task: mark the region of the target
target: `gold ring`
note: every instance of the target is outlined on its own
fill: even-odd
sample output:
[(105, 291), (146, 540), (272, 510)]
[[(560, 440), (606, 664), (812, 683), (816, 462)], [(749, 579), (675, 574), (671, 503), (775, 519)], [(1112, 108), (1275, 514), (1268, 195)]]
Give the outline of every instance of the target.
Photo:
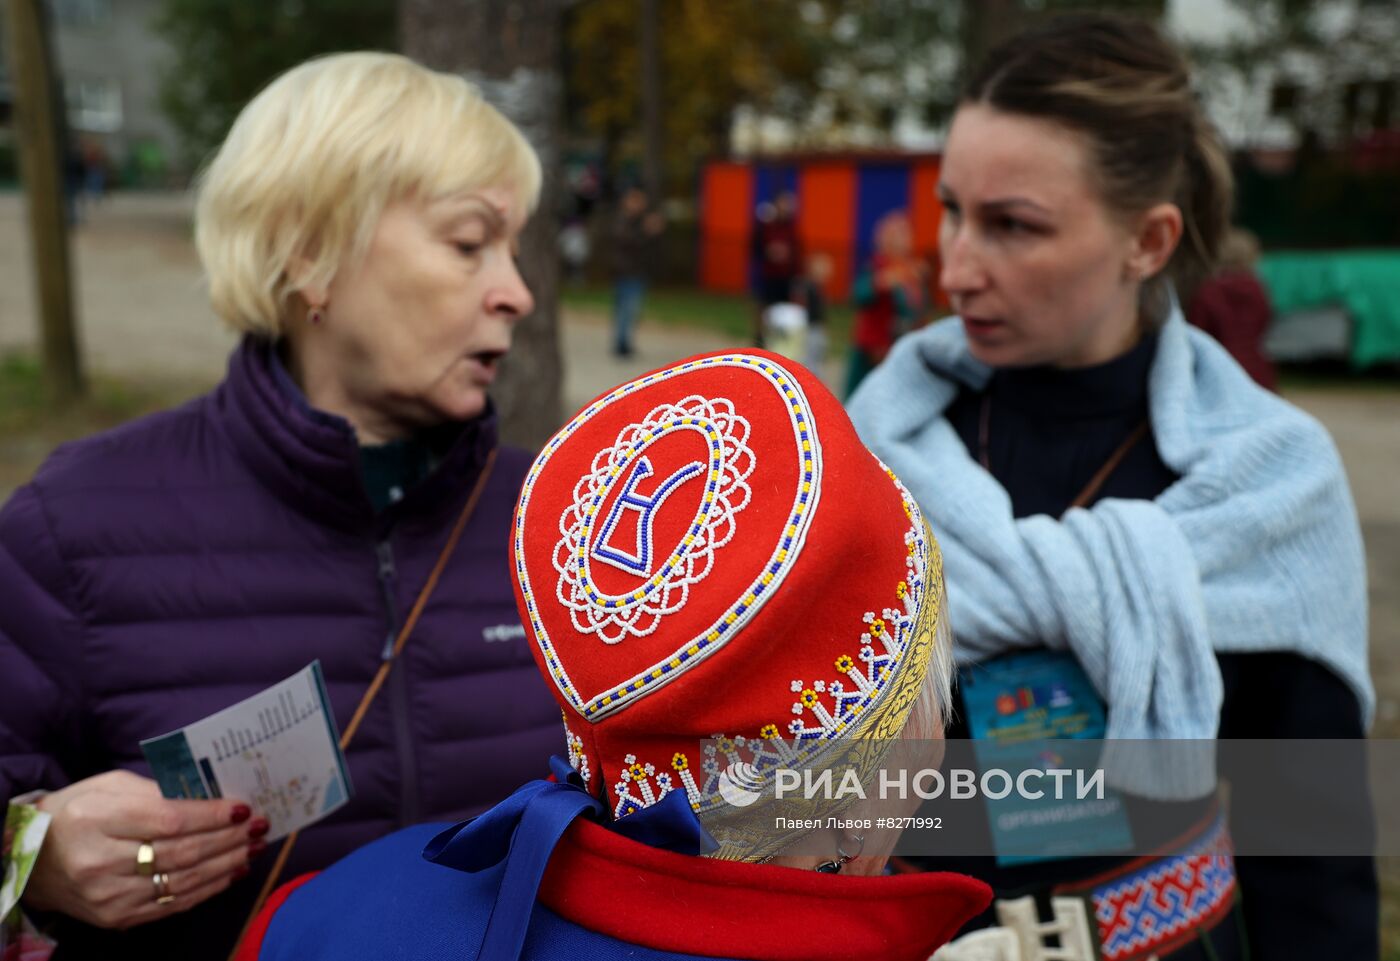
[(156, 891), (156, 901), (157, 905), (165, 905), (169, 904), (175, 900), (175, 896), (169, 892), (168, 884), (169, 880), (168, 874), (160, 872), (152, 874), (152, 878)]
[(139, 845), (136, 857), (136, 870), (138, 875), (148, 877), (154, 875), (155, 865), (155, 852), (152, 844), (148, 842), (143, 842)]

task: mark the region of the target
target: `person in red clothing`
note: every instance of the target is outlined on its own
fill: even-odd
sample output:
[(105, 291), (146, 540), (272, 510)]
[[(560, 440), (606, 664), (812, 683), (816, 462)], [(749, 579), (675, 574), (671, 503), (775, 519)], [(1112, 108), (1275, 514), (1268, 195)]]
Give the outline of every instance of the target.
[(882, 361), (898, 338), (919, 324), (927, 307), (928, 264), (913, 254), (912, 225), (906, 212), (899, 210), (887, 214), (877, 223), (874, 232), (875, 252), (865, 269), (857, 276), (853, 288), (853, 300), (859, 309), (855, 325), (846, 393), (850, 396), (865, 376)]
[(238, 954), (238, 961), (384, 958), (573, 959), (587, 957), (924, 961), (991, 899), (985, 884), (957, 873), (883, 876), (898, 828), (851, 829), (771, 790), (781, 772), (817, 756), (849, 767), (894, 741), (916, 751), (941, 738), (951, 694), (952, 649), (939, 549), (910, 493), (860, 442), (838, 400), (802, 365), (756, 350), (702, 355), (653, 372), (595, 399), (548, 442), (529, 472), (513, 522), (513, 564), (520, 612), (532, 631), (534, 656), (562, 708), (568, 760), (553, 758), (553, 779), (532, 782), (475, 821), (402, 831), (275, 895)]
[(1263, 349), (1263, 340), (1272, 321), (1272, 307), (1266, 290), (1253, 270), (1259, 255), (1259, 243), (1255, 234), (1240, 228), (1232, 228), (1223, 242), (1220, 255), (1220, 269), (1200, 284), (1190, 301), (1186, 317), (1190, 323), (1208, 333), (1218, 341), (1258, 384), (1272, 391), (1277, 389), (1277, 372)]
[(754, 253), (758, 273), (753, 333), (753, 341), (756, 346), (763, 346), (763, 317), (765, 310), (775, 304), (792, 302), (794, 284), (802, 275), (804, 260), (802, 247), (797, 230), (797, 197), (791, 191), (783, 191), (770, 203), (761, 204), (757, 212), (753, 239)]

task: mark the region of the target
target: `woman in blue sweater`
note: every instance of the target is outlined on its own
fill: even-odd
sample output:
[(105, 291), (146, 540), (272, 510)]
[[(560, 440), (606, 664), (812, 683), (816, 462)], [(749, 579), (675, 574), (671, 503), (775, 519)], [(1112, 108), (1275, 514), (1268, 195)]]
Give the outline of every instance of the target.
[[(1076, 704), (1084, 735), (1111, 739), (1362, 738), (1374, 703), (1366, 663), (1366, 579), (1358, 524), (1340, 461), (1326, 431), (1305, 415), (1255, 385), (1219, 345), (1185, 324), (1175, 298), (1210, 268), (1229, 218), (1231, 179), (1224, 149), (1196, 105), (1183, 58), (1146, 22), (1091, 16), (1057, 20), (992, 52), (974, 75), (951, 125), (941, 172), (943, 285), (958, 316), (904, 339), (850, 402), (861, 436), (923, 502), (945, 551), (960, 665), (958, 716), (948, 735), (981, 741), (1047, 703)], [(1242, 827), (1216, 814), (1213, 775), (1137, 764), (1122, 751), (1121, 803), (1086, 832), (1082, 858), (959, 861), (955, 867), (990, 881), (1000, 897), (1031, 895), (1048, 914), (1051, 894), (1074, 893), (1092, 902), (1102, 957), (1223, 958), (1270, 958), (1375, 958), (1378, 949), (1375, 875), (1370, 858), (1228, 858), (1225, 873), (1166, 892), (1159, 881), (1180, 867), (1156, 840), (1228, 852)], [(1140, 903), (1176, 903), (1162, 917), (1114, 912), (1125, 890)], [(1162, 854), (1148, 869), (1104, 852), (1124, 848)], [(1251, 784), (1235, 784), (1232, 811), (1258, 809)], [(1363, 770), (1340, 792), (1366, 801)], [(1288, 793), (1305, 790), (1311, 774), (1299, 771)]]

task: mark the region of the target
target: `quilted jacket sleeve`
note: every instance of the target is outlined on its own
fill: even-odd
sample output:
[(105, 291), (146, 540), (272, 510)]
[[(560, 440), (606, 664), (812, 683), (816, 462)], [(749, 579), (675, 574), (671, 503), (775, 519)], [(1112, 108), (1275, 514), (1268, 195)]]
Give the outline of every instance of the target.
[(71, 782), (72, 761), (78, 750), (78, 725), (81, 684), (79, 661), (80, 620), (72, 602), (72, 587), (36, 488), (32, 484), (18, 490), (0, 511), (0, 810), (7, 799), (38, 788), (56, 789)]

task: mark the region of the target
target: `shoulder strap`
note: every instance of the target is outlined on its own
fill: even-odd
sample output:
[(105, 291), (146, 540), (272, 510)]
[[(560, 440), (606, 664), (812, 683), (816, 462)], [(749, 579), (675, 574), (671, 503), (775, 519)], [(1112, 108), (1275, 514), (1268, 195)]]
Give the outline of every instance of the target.
[[(463, 533), (465, 528), (477, 505), (495, 463), (497, 452), (494, 448), (488, 456), (473, 488), (408, 616), (398, 634), (390, 657), (382, 662), (340, 738), (341, 751), (347, 749), (418, 621)], [(286, 838), (234, 945), (228, 961), (234, 961), (253, 921), (277, 883), (300, 833), (294, 831)]]

